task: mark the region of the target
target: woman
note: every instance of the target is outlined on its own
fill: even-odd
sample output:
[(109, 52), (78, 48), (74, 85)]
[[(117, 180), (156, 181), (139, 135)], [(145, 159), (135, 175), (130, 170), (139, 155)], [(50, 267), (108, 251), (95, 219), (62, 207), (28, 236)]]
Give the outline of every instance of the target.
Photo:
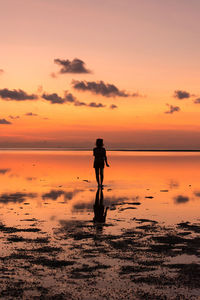
[(98, 138), (96, 141), (96, 146), (93, 150), (94, 160), (94, 166), (96, 175), (96, 179), (98, 184), (98, 186), (103, 186), (104, 172), (104, 166), (106, 162), (106, 166), (109, 167), (109, 165), (107, 161), (106, 152), (105, 148), (103, 146), (103, 139)]

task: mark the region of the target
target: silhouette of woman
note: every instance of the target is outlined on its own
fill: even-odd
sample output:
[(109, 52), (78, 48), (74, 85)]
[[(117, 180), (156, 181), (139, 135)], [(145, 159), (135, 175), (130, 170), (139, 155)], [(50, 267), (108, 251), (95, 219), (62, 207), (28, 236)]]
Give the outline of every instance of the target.
[(106, 207), (106, 210), (103, 203), (103, 189), (98, 187), (96, 194), (95, 203), (93, 207), (94, 211), (94, 215), (93, 222), (96, 223), (105, 223), (106, 219), (106, 218), (108, 207)]
[(109, 167), (109, 165), (107, 161), (106, 151), (104, 147), (103, 146), (103, 139), (99, 138), (96, 141), (96, 146), (93, 150), (94, 160), (94, 165), (96, 177), (96, 180), (98, 184), (98, 186), (103, 186), (104, 172), (104, 166), (106, 162), (106, 166)]

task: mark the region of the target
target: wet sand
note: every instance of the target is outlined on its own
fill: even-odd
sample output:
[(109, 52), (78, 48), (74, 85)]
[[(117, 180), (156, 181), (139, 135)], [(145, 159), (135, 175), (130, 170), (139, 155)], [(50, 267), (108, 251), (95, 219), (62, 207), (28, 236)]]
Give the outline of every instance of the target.
[(5, 299), (198, 299), (200, 295), (200, 219), (199, 215), (200, 199), (198, 172), (200, 164), (200, 155), (147, 155), (109, 153), (111, 168), (106, 170), (105, 186), (103, 192), (103, 205), (109, 207), (105, 223), (93, 223), (94, 214), (93, 207), (97, 191), (92, 168), (92, 162), (88, 153), (51, 153), (45, 154), (37, 152), (27, 153), (17, 153), (1, 152), (0, 167), (1, 190), (0, 197), (0, 243), (1, 247), (0, 264), (1, 273), (0, 280), (0, 298)]

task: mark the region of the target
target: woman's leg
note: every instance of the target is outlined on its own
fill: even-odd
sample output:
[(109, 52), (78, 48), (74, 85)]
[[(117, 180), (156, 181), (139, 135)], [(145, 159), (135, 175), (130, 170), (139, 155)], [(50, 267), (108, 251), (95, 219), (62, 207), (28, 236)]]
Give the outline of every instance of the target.
[(96, 180), (99, 186), (99, 168), (95, 168)]
[(103, 206), (103, 199), (104, 201), (103, 194), (103, 189), (101, 187), (100, 194), (100, 202), (99, 200), (100, 206)]
[(100, 189), (99, 186), (96, 193), (95, 204), (96, 207), (100, 205), (99, 192), (100, 194)]
[(100, 175), (101, 181), (101, 185), (103, 185), (104, 173), (104, 168), (100, 168)]

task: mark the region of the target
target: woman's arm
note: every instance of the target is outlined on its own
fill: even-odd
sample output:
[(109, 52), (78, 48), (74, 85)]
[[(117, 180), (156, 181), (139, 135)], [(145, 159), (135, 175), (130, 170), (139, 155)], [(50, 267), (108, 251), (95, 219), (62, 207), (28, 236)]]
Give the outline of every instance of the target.
[(104, 156), (105, 162), (107, 167), (109, 167), (109, 165), (107, 161), (106, 150), (105, 151), (105, 158)]

